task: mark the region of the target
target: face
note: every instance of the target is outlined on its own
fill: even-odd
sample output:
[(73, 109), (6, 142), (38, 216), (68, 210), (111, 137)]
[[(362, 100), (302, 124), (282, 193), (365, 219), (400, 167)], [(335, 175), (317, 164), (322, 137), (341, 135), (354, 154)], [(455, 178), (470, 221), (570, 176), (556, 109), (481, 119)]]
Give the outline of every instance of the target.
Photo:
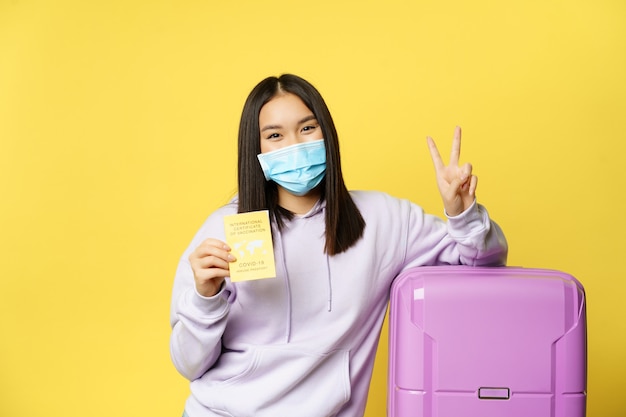
[(260, 141), (261, 153), (269, 152), (300, 143), (322, 139), (323, 135), (320, 126), (313, 113), (298, 96), (288, 93), (276, 95), (261, 108), (259, 115)]

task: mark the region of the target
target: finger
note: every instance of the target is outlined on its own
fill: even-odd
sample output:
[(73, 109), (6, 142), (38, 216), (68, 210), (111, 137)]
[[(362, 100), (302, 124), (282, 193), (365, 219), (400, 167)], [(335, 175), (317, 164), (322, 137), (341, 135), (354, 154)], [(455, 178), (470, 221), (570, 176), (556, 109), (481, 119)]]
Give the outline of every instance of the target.
[(476, 190), (477, 186), (478, 179), (477, 176), (473, 175), (472, 175), (470, 180), (469, 193), (470, 196), (475, 197)]
[(230, 251), (231, 249), (226, 243), (218, 239), (212, 238), (207, 238), (202, 242), (200, 246), (211, 246), (223, 249), (227, 251)]
[(199, 245), (197, 249), (198, 253), (209, 254), (224, 254), (230, 252), (231, 248), (227, 244), (222, 241), (217, 239), (210, 238), (205, 240)]
[(455, 129), (450, 157), (449, 166), (458, 166), (460, 156), (461, 144), (461, 129), (458, 125)]
[(468, 181), (464, 180), (459, 176), (452, 179), (449, 184), (448, 193), (449, 193), (448, 198), (452, 198), (456, 195), (461, 191), (462, 191), (467, 182)]
[(472, 168), (471, 164), (467, 163), (461, 167), (457, 168), (456, 174), (451, 180), (449, 184), (449, 188), (452, 195), (456, 194), (460, 192), (469, 192), (473, 176), (472, 173)]
[(194, 279), (199, 286), (203, 286), (215, 279), (223, 278), (230, 275), (230, 269), (228, 263), (221, 259), (212, 256), (191, 260), (191, 268), (194, 275)]
[(445, 166), (436, 145), (434, 141), (431, 137), (427, 137), (427, 141), (431, 156), (434, 165), (436, 170), (439, 170), (445, 168)]
[(224, 269), (213, 268), (209, 269), (203, 269), (194, 271), (194, 279), (198, 285), (204, 285), (212, 280), (217, 279), (224, 278), (230, 275), (229, 269)]
[(468, 179), (472, 174), (473, 166), (469, 163), (467, 163), (463, 165), (463, 166), (459, 168), (459, 176), (462, 182)]
[(206, 257), (196, 258), (191, 261), (192, 268), (198, 269), (209, 269), (213, 268), (229, 270), (229, 260), (225, 260), (219, 257), (213, 256), (204, 256)]
[(189, 257), (190, 262), (194, 259), (199, 259), (207, 257), (216, 257), (225, 261), (229, 262), (235, 260), (235, 257), (232, 255), (230, 247), (222, 241), (215, 239), (206, 239), (195, 249)]

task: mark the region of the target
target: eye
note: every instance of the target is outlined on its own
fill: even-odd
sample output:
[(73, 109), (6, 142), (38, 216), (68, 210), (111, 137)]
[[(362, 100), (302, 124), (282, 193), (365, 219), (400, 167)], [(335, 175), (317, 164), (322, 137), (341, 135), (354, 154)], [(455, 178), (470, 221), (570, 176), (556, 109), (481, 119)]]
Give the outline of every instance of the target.
[(281, 136), (277, 133), (272, 133), (268, 135), (266, 135), (266, 139), (276, 139), (280, 137)]
[(320, 126), (318, 125), (307, 125), (302, 128), (303, 133), (304, 132), (309, 132), (314, 130)]

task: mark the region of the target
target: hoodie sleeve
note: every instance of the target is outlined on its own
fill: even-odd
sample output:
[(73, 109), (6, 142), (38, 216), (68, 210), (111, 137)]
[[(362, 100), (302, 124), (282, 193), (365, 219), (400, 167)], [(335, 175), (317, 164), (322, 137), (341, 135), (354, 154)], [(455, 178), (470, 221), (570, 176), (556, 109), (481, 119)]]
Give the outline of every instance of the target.
[(173, 363), (179, 373), (189, 380), (197, 379), (213, 366), (221, 354), (222, 343), (221, 342), (230, 308), (231, 285), (223, 285), (219, 293), (211, 297), (204, 297), (196, 292), (193, 274), (188, 258), (189, 254), (204, 240), (209, 237), (214, 237), (223, 240), (223, 231), (222, 216), (216, 213), (209, 217), (180, 259), (174, 281), (171, 304), (170, 317), (170, 322), (172, 329), (170, 340), (170, 352)]
[[(195, 292), (195, 287), (176, 282), (174, 294), (172, 301), (171, 316), (172, 333), (170, 340), (170, 351), (172, 360), (179, 373), (191, 381), (200, 377), (217, 361), (221, 352), (221, 340), (226, 324), (229, 307), (228, 301), (224, 296), (225, 290), (223, 289), (213, 297), (204, 297)], [(184, 279), (185, 269), (190, 268), (188, 262), (181, 260), (176, 279)]]
[(486, 209), (475, 201), (472, 205), (458, 216), (451, 217), (447, 216), (447, 222), (442, 221), (439, 217), (427, 214), (417, 205), (410, 203), (409, 216), (406, 244), (406, 253), (404, 269), (415, 266), (434, 265), (442, 265), (497, 266), (505, 265), (508, 251), (507, 242), (501, 229), (495, 222), (491, 220)]
[(483, 206), (475, 202), (464, 212), (457, 216), (453, 217), (448, 216), (447, 229), (448, 233), (452, 238), (456, 242), (459, 254), (459, 260), (461, 264), (472, 266), (501, 266), (506, 264), (508, 249), (508, 245), (503, 232), (499, 226), (492, 220), (491, 220), (487, 211)]

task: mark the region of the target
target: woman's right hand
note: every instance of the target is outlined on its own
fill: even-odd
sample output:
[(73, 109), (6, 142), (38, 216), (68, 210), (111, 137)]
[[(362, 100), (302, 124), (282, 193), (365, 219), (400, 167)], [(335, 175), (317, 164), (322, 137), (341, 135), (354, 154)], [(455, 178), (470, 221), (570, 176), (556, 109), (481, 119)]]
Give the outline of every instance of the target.
[(189, 261), (193, 271), (196, 289), (199, 294), (206, 297), (214, 296), (219, 290), (226, 276), (229, 276), (229, 263), (237, 259), (230, 253), (231, 249), (226, 243), (216, 239), (210, 238), (202, 242), (192, 253), (189, 257)]

